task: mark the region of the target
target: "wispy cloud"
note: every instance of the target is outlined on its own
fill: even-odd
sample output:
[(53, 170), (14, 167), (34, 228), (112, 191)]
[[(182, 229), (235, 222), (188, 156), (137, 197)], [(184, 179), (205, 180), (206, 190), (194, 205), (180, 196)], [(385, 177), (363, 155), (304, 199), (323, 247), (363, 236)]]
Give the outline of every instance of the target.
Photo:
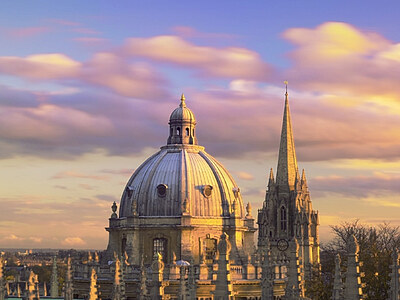
[(172, 28), (172, 32), (177, 35), (183, 38), (200, 38), (209, 40), (211, 39), (222, 40), (220, 39), (229, 40), (236, 39), (238, 36), (231, 34), (223, 33), (207, 32), (203, 32), (199, 31), (192, 27), (186, 26), (176, 26)]
[(86, 243), (82, 238), (78, 237), (67, 237), (60, 243), (64, 246), (73, 247), (80, 247), (86, 245)]
[(400, 175), (391, 173), (376, 172), (369, 176), (337, 176), (333, 175), (327, 176), (320, 176), (312, 178), (309, 181), (310, 188), (315, 191), (321, 193), (331, 193), (343, 195), (347, 197), (366, 198), (376, 196), (385, 196), (389, 194), (393, 195), (393, 199), (400, 207), (400, 185), (398, 183), (400, 180)]
[(255, 177), (251, 174), (247, 172), (241, 171), (237, 172), (234, 173), (236, 174), (238, 178), (245, 180), (253, 180), (254, 178)]
[(87, 174), (83, 174), (78, 172), (72, 171), (65, 171), (55, 174), (52, 178), (52, 179), (56, 179), (73, 178), (81, 178), (97, 180), (106, 180), (110, 177), (106, 176), (97, 175)]
[(32, 37), (35, 36), (49, 32), (52, 29), (49, 27), (40, 26), (36, 27), (31, 27), (11, 28), (0, 28), (0, 32), (2, 32), (10, 38), (15, 38), (19, 39)]

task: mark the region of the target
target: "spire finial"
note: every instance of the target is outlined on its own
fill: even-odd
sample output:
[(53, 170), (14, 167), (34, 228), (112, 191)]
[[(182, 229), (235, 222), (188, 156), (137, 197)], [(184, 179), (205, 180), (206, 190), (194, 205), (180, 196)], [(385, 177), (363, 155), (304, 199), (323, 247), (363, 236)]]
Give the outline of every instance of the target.
[(287, 89), (288, 87), (288, 81), (286, 80), (285, 79), (284, 83), (286, 87), (286, 91), (285, 94), (287, 97), (288, 93)]
[(182, 92), (181, 97), (180, 101), (181, 99), (180, 107), (186, 107), (185, 101), (185, 97), (183, 93)]

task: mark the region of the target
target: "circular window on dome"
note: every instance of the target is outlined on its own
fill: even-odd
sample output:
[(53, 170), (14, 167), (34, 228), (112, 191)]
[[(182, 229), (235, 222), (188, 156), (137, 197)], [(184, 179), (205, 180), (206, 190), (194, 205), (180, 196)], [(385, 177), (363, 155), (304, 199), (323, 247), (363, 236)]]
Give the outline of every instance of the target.
[(203, 188), (203, 195), (206, 197), (210, 197), (212, 192), (213, 187), (210, 185), (204, 185)]
[(159, 184), (157, 187), (157, 193), (159, 197), (165, 197), (167, 192), (168, 186), (164, 184)]

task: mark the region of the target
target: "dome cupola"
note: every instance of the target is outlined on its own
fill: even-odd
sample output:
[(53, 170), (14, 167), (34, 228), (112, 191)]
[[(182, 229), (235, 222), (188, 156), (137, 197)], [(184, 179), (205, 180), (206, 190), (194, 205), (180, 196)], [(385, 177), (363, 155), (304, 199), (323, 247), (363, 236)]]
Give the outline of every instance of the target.
[(170, 117), (169, 123), (170, 127), (170, 133), (166, 144), (184, 144), (197, 145), (197, 140), (195, 134), (196, 119), (192, 111), (186, 106), (184, 93), (181, 96), (181, 102), (178, 108), (173, 111)]

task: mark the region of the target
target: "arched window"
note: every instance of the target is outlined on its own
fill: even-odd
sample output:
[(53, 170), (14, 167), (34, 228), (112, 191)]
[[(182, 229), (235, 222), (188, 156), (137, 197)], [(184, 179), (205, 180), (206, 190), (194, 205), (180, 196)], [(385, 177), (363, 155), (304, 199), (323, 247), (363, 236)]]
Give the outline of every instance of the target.
[(205, 250), (205, 263), (208, 264), (212, 264), (216, 254), (217, 250), (217, 240), (213, 238), (210, 238), (210, 236), (208, 234), (204, 242)]
[(186, 128), (186, 136), (189, 136), (189, 128)]
[(287, 229), (287, 218), (286, 209), (283, 205), (280, 210), (280, 219), (281, 227), (281, 231), (286, 231)]
[(178, 126), (176, 131), (178, 136), (180, 136), (181, 135), (180, 130), (180, 126), (179, 128)]
[(168, 261), (167, 260), (167, 239), (163, 238), (157, 238), (153, 239), (153, 256), (159, 253), (161, 254), (164, 262)]

